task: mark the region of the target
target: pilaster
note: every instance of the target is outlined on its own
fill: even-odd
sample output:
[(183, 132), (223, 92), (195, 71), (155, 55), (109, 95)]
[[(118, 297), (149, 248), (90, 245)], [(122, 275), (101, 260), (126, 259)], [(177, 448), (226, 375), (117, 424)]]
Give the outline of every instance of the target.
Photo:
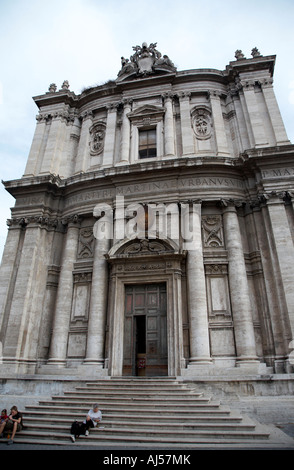
[(180, 111), (181, 122), (182, 140), (182, 152), (183, 156), (188, 155), (194, 155), (195, 151), (192, 126), (191, 122), (190, 105), (190, 99), (191, 93), (187, 92), (179, 93)]
[(52, 113), (51, 117), (51, 121), (50, 128), (47, 140), (43, 158), (39, 174), (59, 174), (59, 170), (60, 166), (63, 156), (64, 149), (65, 149), (67, 121), (69, 117), (67, 111), (62, 111), (58, 112)]
[(215, 136), (216, 142), (216, 151), (217, 155), (224, 156), (228, 156), (229, 152), (224, 121), (223, 116), (221, 105), (221, 94), (215, 90), (211, 90), (209, 93), (211, 106), (214, 125)]
[(168, 94), (163, 95), (165, 109), (164, 128), (164, 135), (165, 149), (164, 156), (175, 156), (175, 134), (174, 129), (173, 106), (173, 95), (166, 93)]
[(273, 83), (272, 77), (267, 79), (263, 79), (260, 83), (263, 93), (266, 105), (268, 110), (268, 114), (271, 121), (277, 145), (286, 145), (290, 144), (281, 115), (280, 111), (275, 95), (272, 83)]
[(128, 113), (131, 112), (132, 100), (124, 100), (124, 106), (123, 115), (122, 128), (121, 149), (121, 157), (120, 162), (123, 163), (129, 163), (130, 155), (130, 130), (131, 126), (130, 121), (128, 117)]
[(90, 150), (89, 145), (90, 128), (92, 124), (93, 113), (90, 111), (82, 114), (82, 123), (80, 136), (75, 167), (74, 173), (85, 172), (89, 167)]
[(293, 287), (294, 283), (294, 266), (293, 262), (294, 256), (294, 250), (293, 241), (284, 202), (285, 192), (272, 192), (266, 196), (268, 212), (276, 250), (278, 263), (282, 282), (288, 317), (290, 325), (289, 337), (292, 341), (294, 337), (294, 291)]
[[(29, 217), (23, 221), (23, 228), (17, 249), (16, 254), (14, 279), (11, 279), (11, 293), (12, 299), (8, 299), (9, 307), (9, 318), (6, 318), (3, 325), (4, 342), (3, 353), (3, 364), (15, 364), (15, 372), (29, 372), (31, 367), (34, 373), (36, 362), (36, 355), (40, 322), (39, 310), (42, 305), (46, 281), (46, 267), (48, 263), (48, 258), (50, 255), (50, 250), (45, 249), (46, 245), (51, 246), (50, 240), (48, 238), (48, 231), (43, 229), (48, 226), (43, 227), (39, 217)], [(15, 228), (12, 232), (16, 232)]]
[(36, 176), (38, 172), (38, 166), (40, 166), (40, 161), (42, 157), (41, 153), (41, 149), (45, 138), (47, 122), (47, 116), (40, 114), (36, 117), (37, 122), (33, 139), (28, 158), (24, 174), (24, 177), (32, 176)]
[(105, 139), (104, 145), (103, 162), (103, 166), (109, 166), (113, 165), (114, 160), (115, 140), (116, 133), (117, 111), (117, 104), (113, 103), (108, 106), (107, 121)]
[(262, 118), (257, 100), (255, 94), (255, 81), (248, 79), (242, 79), (240, 83), (243, 88), (243, 92), (245, 100), (251, 130), (254, 142), (253, 143), (254, 147), (258, 148), (259, 147), (268, 146), (268, 140), (265, 131)]

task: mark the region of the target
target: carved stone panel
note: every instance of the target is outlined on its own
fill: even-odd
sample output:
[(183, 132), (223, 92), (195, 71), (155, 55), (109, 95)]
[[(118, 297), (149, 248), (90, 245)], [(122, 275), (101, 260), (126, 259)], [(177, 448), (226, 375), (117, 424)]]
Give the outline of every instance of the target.
[(80, 320), (84, 322), (88, 320), (88, 314), (90, 298), (91, 282), (91, 273), (87, 272), (83, 272), (79, 273), (74, 273), (74, 290), (73, 295), (72, 310), (71, 321), (74, 322)]
[(204, 248), (213, 248), (224, 247), (223, 227), (222, 224), (222, 215), (207, 215), (202, 217), (202, 228), (203, 244)]
[(104, 148), (104, 143), (106, 130), (106, 126), (104, 122), (99, 122), (95, 124), (90, 128), (90, 154), (93, 155), (98, 155), (102, 153)]
[(94, 240), (93, 228), (91, 227), (87, 227), (82, 229), (81, 228), (80, 234), (78, 250), (78, 259), (83, 258), (93, 258)]
[(209, 317), (214, 318), (217, 316), (220, 319), (226, 317), (226, 318), (231, 316), (230, 300), (229, 293), (228, 279), (227, 272), (227, 264), (209, 264), (205, 266), (207, 290), (208, 302), (208, 309)]
[(209, 110), (203, 107), (200, 108), (196, 108), (192, 113), (192, 121), (193, 129), (197, 139), (202, 140), (210, 139), (212, 131), (211, 120), (211, 116)]
[(68, 358), (83, 358), (85, 357), (86, 349), (86, 333), (78, 332), (71, 332), (69, 333), (68, 344)]

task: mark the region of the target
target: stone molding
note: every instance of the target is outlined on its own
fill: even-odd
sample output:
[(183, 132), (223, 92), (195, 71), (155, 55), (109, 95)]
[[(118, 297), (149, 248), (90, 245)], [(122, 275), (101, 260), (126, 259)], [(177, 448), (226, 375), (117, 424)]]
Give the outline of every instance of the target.
[(7, 224), (9, 228), (25, 228), (29, 226), (33, 226), (41, 228), (46, 228), (47, 230), (51, 230), (64, 231), (66, 226), (70, 224), (75, 224), (79, 225), (82, 220), (80, 216), (75, 214), (75, 215), (68, 216), (63, 218), (52, 217), (38, 216), (30, 216), (18, 217), (12, 218), (7, 220)]

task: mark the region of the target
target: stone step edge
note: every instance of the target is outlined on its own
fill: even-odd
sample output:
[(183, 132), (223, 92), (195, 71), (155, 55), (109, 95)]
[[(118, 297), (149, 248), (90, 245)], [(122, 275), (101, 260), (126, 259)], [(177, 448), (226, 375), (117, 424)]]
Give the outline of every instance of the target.
[[(114, 431), (118, 429), (125, 429), (130, 426), (136, 431), (136, 429), (140, 432), (147, 432), (157, 430), (164, 433), (166, 429), (173, 431), (183, 432), (189, 431), (200, 430), (208, 428), (214, 430), (230, 430), (233, 428), (237, 431), (245, 430), (247, 431), (252, 430), (254, 431), (256, 427), (254, 423), (245, 422), (229, 423), (187, 423), (183, 424), (179, 423), (155, 423), (151, 424), (149, 423), (143, 424), (136, 428), (138, 425), (137, 421), (127, 422), (117, 421), (112, 423), (106, 422), (101, 424), (100, 429), (107, 429), (107, 431)], [(70, 429), (72, 421), (68, 421), (61, 423), (59, 422), (55, 424), (48, 423), (48, 424), (40, 420), (40, 424), (34, 421), (33, 423), (26, 422), (26, 430), (44, 429), (55, 430), (64, 430), (66, 425), (66, 429)], [(94, 432), (98, 432), (99, 429), (95, 429)], [(162, 426), (165, 429), (161, 430)]]
[[(195, 407), (187, 406), (179, 407), (175, 409), (167, 404), (168, 408), (161, 405), (155, 408), (154, 405), (149, 405), (145, 407), (149, 409), (142, 410), (142, 407), (137, 407), (138, 403), (134, 403), (134, 406), (130, 406), (127, 408), (122, 409), (120, 404), (105, 405), (102, 410), (101, 406), (102, 413), (123, 412), (140, 412), (141, 416), (145, 413), (149, 413), (151, 408), (156, 413), (169, 413), (177, 415), (185, 414), (216, 413), (220, 414), (223, 413), (227, 414), (231, 412), (229, 408), (222, 405), (211, 403), (208, 404), (199, 404)], [(91, 406), (88, 404), (81, 405), (78, 401), (73, 407), (73, 403), (68, 404), (68, 407), (65, 408), (64, 403), (60, 403), (40, 402), (39, 405), (26, 405), (26, 410), (38, 411), (47, 410), (64, 410), (65, 413), (69, 407), (72, 411), (88, 412)]]
[(101, 389), (92, 389), (80, 387), (77, 387), (76, 390), (70, 391), (64, 391), (64, 395), (70, 394), (74, 394), (78, 395), (87, 394), (91, 395), (94, 394), (120, 395), (157, 395), (155, 396), (162, 395), (166, 396), (168, 395), (171, 399), (175, 396), (186, 396), (201, 397), (205, 398), (202, 393), (196, 393), (191, 390), (176, 390), (172, 391), (168, 390), (151, 390), (153, 389), (148, 390), (144, 389), (145, 390), (135, 390), (123, 389), (119, 391), (113, 389), (109, 390)]
[[(280, 443), (273, 442), (266, 440), (260, 440), (256, 439), (252, 441), (247, 440), (246, 442), (240, 439), (214, 439), (213, 441), (205, 439), (198, 439), (191, 441), (187, 440), (186, 442), (178, 443), (178, 442), (170, 444), (172, 452), (173, 451), (185, 449), (189, 450), (194, 449), (207, 449), (218, 448), (222, 450), (227, 449), (232, 450), (236, 449), (240, 450), (242, 449), (246, 450), (257, 449), (263, 449), (269, 447), (269, 449), (287, 447), (287, 444), (283, 445)], [(15, 439), (15, 443), (24, 444), (51, 446), (76, 446), (80, 447), (89, 446), (98, 450), (101, 448), (100, 443), (94, 442), (86, 442), (87, 438), (83, 439), (77, 439), (73, 444), (69, 438), (55, 441), (44, 438), (35, 439), (18, 435)], [(123, 442), (124, 450), (141, 450), (148, 449), (152, 450), (161, 449), (168, 450), (167, 448), (168, 442), (145, 442), (141, 443), (133, 442)], [(113, 449), (113, 442), (107, 441), (103, 441), (103, 448), (106, 452), (108, 450), (106, 446), (109, 446), (109, 450)]]
[[(190, 442), (195, 442), (195, 439), (210, 439), (210, 443), (215, 439), (219, 439), (220, 443), (224, 439), (236, 439), (257, 440), (255, 439), (264, 440), (268, 440), (270, 436), (270, 433), (264, 432), (248, 432), (244, 431), (236, 432), (227, 432), (223, 431), (217, 432), (210, 431), (196, 432), (189, 438), (186, 433), (180, 433), (184, 436), (176, 435), (175, 437), (153, 432), (149, 432), (153, 435), (141, 435), (137, 432), (132, 432), (131, 435), (126, 433), (124, 429), (118, 431), (114, 434), (109, 433), (104, 430), (90, 433), (88, 437), (82, 436), (78, 439), (84, 439), (90, 442), (104, 443), (106, 441), (124, 441), (147, 442), (157, 442), (158, 440), (171, 443)], [(57, 441), (61, 438), (63, 439), (70, 438), (70, 432), (66, 433), (49, 433), (38, 431), (26, 431), (22, 431), (22, 436), (31, 437), (36, 436), (37, 438), (44, 437), (48, 439), (52, 439), (53, 442)], [(108, 434), (105, 437), (104, 433)]]
[[(74, 417), (68, 414), (68, 417), (60, 417), (59, 413), (55, 416), (50, 413), (47, 415), (43, 413), (34, 413), (29, 415), (23, 415), (26, 423), (39, 421), (42, 422), (47, 421), (72, 423), (74, 420), (81, 421), (85, 419), (85, 415), (84, 413)], [(197, 417), (185, 419), (185, 424), (190, 425), (200, 423), (202, 422), (215, 423), (217, 424), (223, 422), (234, 423), (238, 423), (245, 419), (241, 416), (197, 416)], [(128, 415), (124, 416), (120, 415), (106, 415), (106, 418), (103, 419), (103, 423), (107, 423), (112, 424), (120, 421), (126, 423), (130, 422), (134, 419), (134, 415)], [(149, 421), (159, 421), (160, 425), (170, 424), (169, 417), (157, 415), (152, 417), (144, 417), (144, 420)], [(179, 418), (171, 415), (170, 419), (177, 419)]]
[(105, 394), (101, 395), (93, 394), (93, 396), (89, 395), (84, 395), (80, 397), (75, 395), (59, 396), (53, 396), (51, 401), (59, 401), (61, 402), (70, 401), (70, 402), (79, 400), (81, 402), (87, 402), (96, 398), (101, 403), (117, 401), (123, 403), (141, 402), (145, 404), (145, 403), (160, 402), (174, 404), (183, 403), (181, 402), (192, 404), (205, 403), (209, 403), (211, 400), (208, 398), (201, 398), (190, 396), (186, 396), (170, 398), (165, 396), (128, 396), (130, 397), (123, 396), (122, 398), (120, 393), (118, 396), (109, 396), (105, 397)]

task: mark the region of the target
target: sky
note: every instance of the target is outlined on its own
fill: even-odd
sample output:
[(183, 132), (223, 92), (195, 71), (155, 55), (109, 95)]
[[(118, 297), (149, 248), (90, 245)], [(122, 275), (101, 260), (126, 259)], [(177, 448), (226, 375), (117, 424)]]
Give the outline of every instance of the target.
[[(274, 89), (290, 141), (294, 144), (294, 0), (149, 0), (142, 2), (135, 0), (0, 0), (0, 180), (6, 181), (21, 178), (24, 171), (35, 129), (38, 110), (32, 98), (47, 92), (50, 84), (55, 82), (59, 90), (64, 80), (69, 80), (71, 91), (79, 94), (84, 87), (99, 85), (116, 78), (121, 66), (121, 56), (128, 58), (133, 54), (132, 46), (157, 42), (157, 49), (170, 57), (179, 71), (188, 69), (211, 68), (222, 70), (234, 59), (236, 49), (241, 49), (246, 58), (251, 58), (251, 49), (256, 46), (262, 55), (277, 55), (274, 77)], [(10, 217), (10, 209), (14, 204), (14, 199), (0, 182), (0, 261), (7, 234), (6, 220)]]

